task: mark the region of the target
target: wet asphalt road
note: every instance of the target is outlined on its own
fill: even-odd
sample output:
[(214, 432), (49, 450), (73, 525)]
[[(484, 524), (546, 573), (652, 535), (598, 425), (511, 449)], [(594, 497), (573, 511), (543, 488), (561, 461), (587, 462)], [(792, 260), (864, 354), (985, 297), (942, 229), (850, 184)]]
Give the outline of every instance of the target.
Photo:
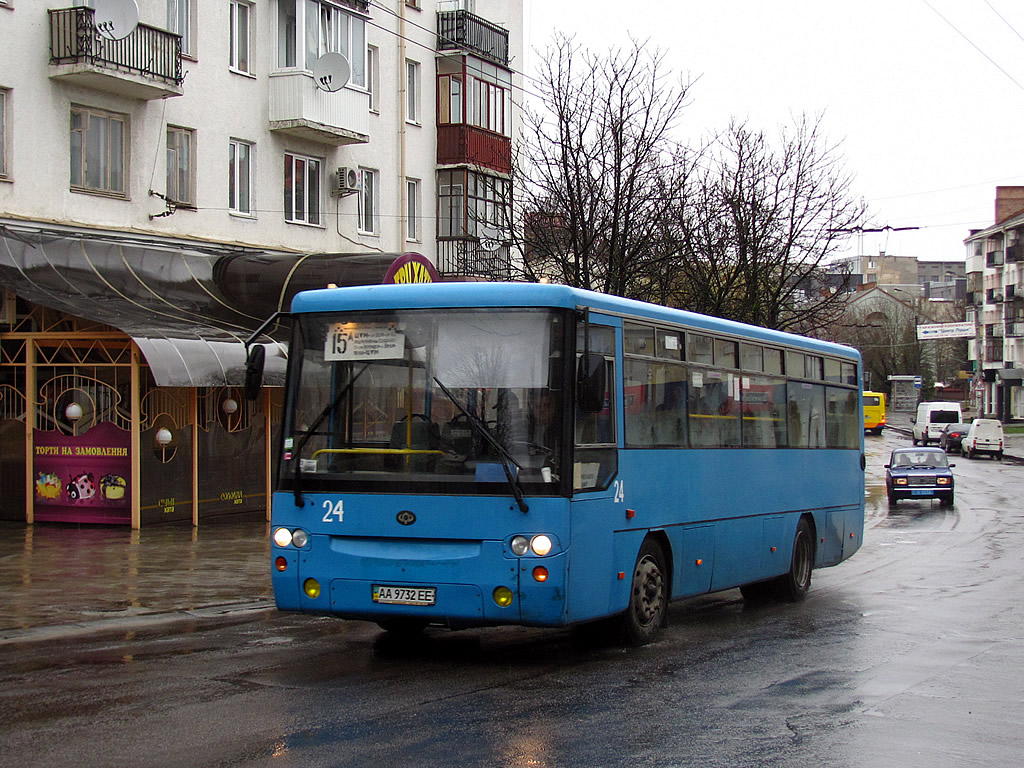
[(885, 502), (882, 465), (893, 447), (910, 441), (893, 433), (869, 438), (866, 543), (854, 558), (835, 568), (816, 571), (810, 597), (803, 604), (747, 607), (735, 590), (673, 605), (670, 627), (655, 645), (633, 650), (579, 644), (571, 632), (514, 628), (430, 634), (421, 646), (394, 646), (374, 625), (265, 613), (0, 646), (0, 738), (4, 765), (25, 766), (819, 766), (1019, 766), (1024, 746), (1024, 562), (1023, 465), (956, 458), (957, 500), (951, 511), (931, 501), (903, 502), (891, 512)]

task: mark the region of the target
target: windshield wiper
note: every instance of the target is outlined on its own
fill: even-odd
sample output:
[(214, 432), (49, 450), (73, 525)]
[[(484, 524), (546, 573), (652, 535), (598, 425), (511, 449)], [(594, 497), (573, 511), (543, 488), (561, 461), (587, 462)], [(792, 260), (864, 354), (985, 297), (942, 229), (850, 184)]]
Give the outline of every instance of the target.
[(497, 452), (502, 459), (502, 466), (508, 483), (517, 504), (523, 513), (527, 513), (529, 508), (525, 501), (523, 492), (518, 483), (518, 473), (513, 473), (509, 466), (511, 462), (519, 471), (523, 468), (491, 432), (486, 425), (474, 414), (467, 410), (437, 377), (433, 377), (433, 381), (437, 384), (443, 393), (459, 410), (467, 419), (469, 423)]
[(327, 405), (308, 429), (303, 433), (297, 446), (294, 450), (294, 454), (296, 463), (294, 475), (294, 493), (296, 505), (300, 507), (304, 506), (304, 501), (301, 490), (301, 481), (302, 477), (301, 468), (302, 459), (301, 454), (303, 448), (329, 414), (333, 412), (338, 406), (357, 380), (370, 366), (367, 362), (350, 380), (339, 392), (332, 402)]

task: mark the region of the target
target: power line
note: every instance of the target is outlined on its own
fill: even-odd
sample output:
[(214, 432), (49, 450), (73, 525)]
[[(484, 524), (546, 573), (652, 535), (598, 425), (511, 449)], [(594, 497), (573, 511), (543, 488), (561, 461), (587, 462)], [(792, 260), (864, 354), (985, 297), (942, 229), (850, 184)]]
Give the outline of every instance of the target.
[(994, 66), (1016, 85), (1019, 89), (1024, 90), (1024, 86), (1011, 75), (980, 47), (975, 43), (955, 25), (944, 16), (926, 0), (921, 0), (924, 4), (945, 22)]

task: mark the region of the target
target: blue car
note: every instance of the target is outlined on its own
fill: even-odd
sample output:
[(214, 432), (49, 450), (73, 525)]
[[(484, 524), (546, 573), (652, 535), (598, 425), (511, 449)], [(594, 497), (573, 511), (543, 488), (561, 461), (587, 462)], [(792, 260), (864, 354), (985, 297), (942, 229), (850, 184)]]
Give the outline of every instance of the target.
[(955, 465), (949, 463), (946, 452), (939, 448), (916, 447), (896, 449), (892, 452), (889, 463), (885, 465), (886, 471), (886, 487), (889, 505), (894, 507), (900, 499), (923, 498), (939, 498), (943, 506), (952, 507), (954, 500), (954, 479), (951, 469)]

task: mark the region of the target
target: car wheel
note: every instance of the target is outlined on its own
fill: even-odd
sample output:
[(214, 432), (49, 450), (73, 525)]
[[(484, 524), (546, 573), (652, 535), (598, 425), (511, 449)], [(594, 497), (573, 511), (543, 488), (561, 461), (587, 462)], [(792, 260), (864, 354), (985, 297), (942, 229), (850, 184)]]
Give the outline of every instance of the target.
[(636, 560), (632, 579), (629, 602), (625, 612), (621, 616), (621, 625), (625, 641), (630, 645), (639, 646), (652, 642), (666, 621), (668, 598), (668, 582), (664, 555), (658, 543), (652, 539), (644, 540)]
[(912, 443), (914, 447), (918, 446), (918, 441), (916, 437), (912, 437)]
[(898, 500), (893, 493), (887, 494), (888, 502), (889, 506), (893, 508), (897, 506)]
[(954, 505), (954, 498), (952, 494), (947, 497), (945, 497), (941, 500), (941, 504), (943, 507), (952, 508)]

